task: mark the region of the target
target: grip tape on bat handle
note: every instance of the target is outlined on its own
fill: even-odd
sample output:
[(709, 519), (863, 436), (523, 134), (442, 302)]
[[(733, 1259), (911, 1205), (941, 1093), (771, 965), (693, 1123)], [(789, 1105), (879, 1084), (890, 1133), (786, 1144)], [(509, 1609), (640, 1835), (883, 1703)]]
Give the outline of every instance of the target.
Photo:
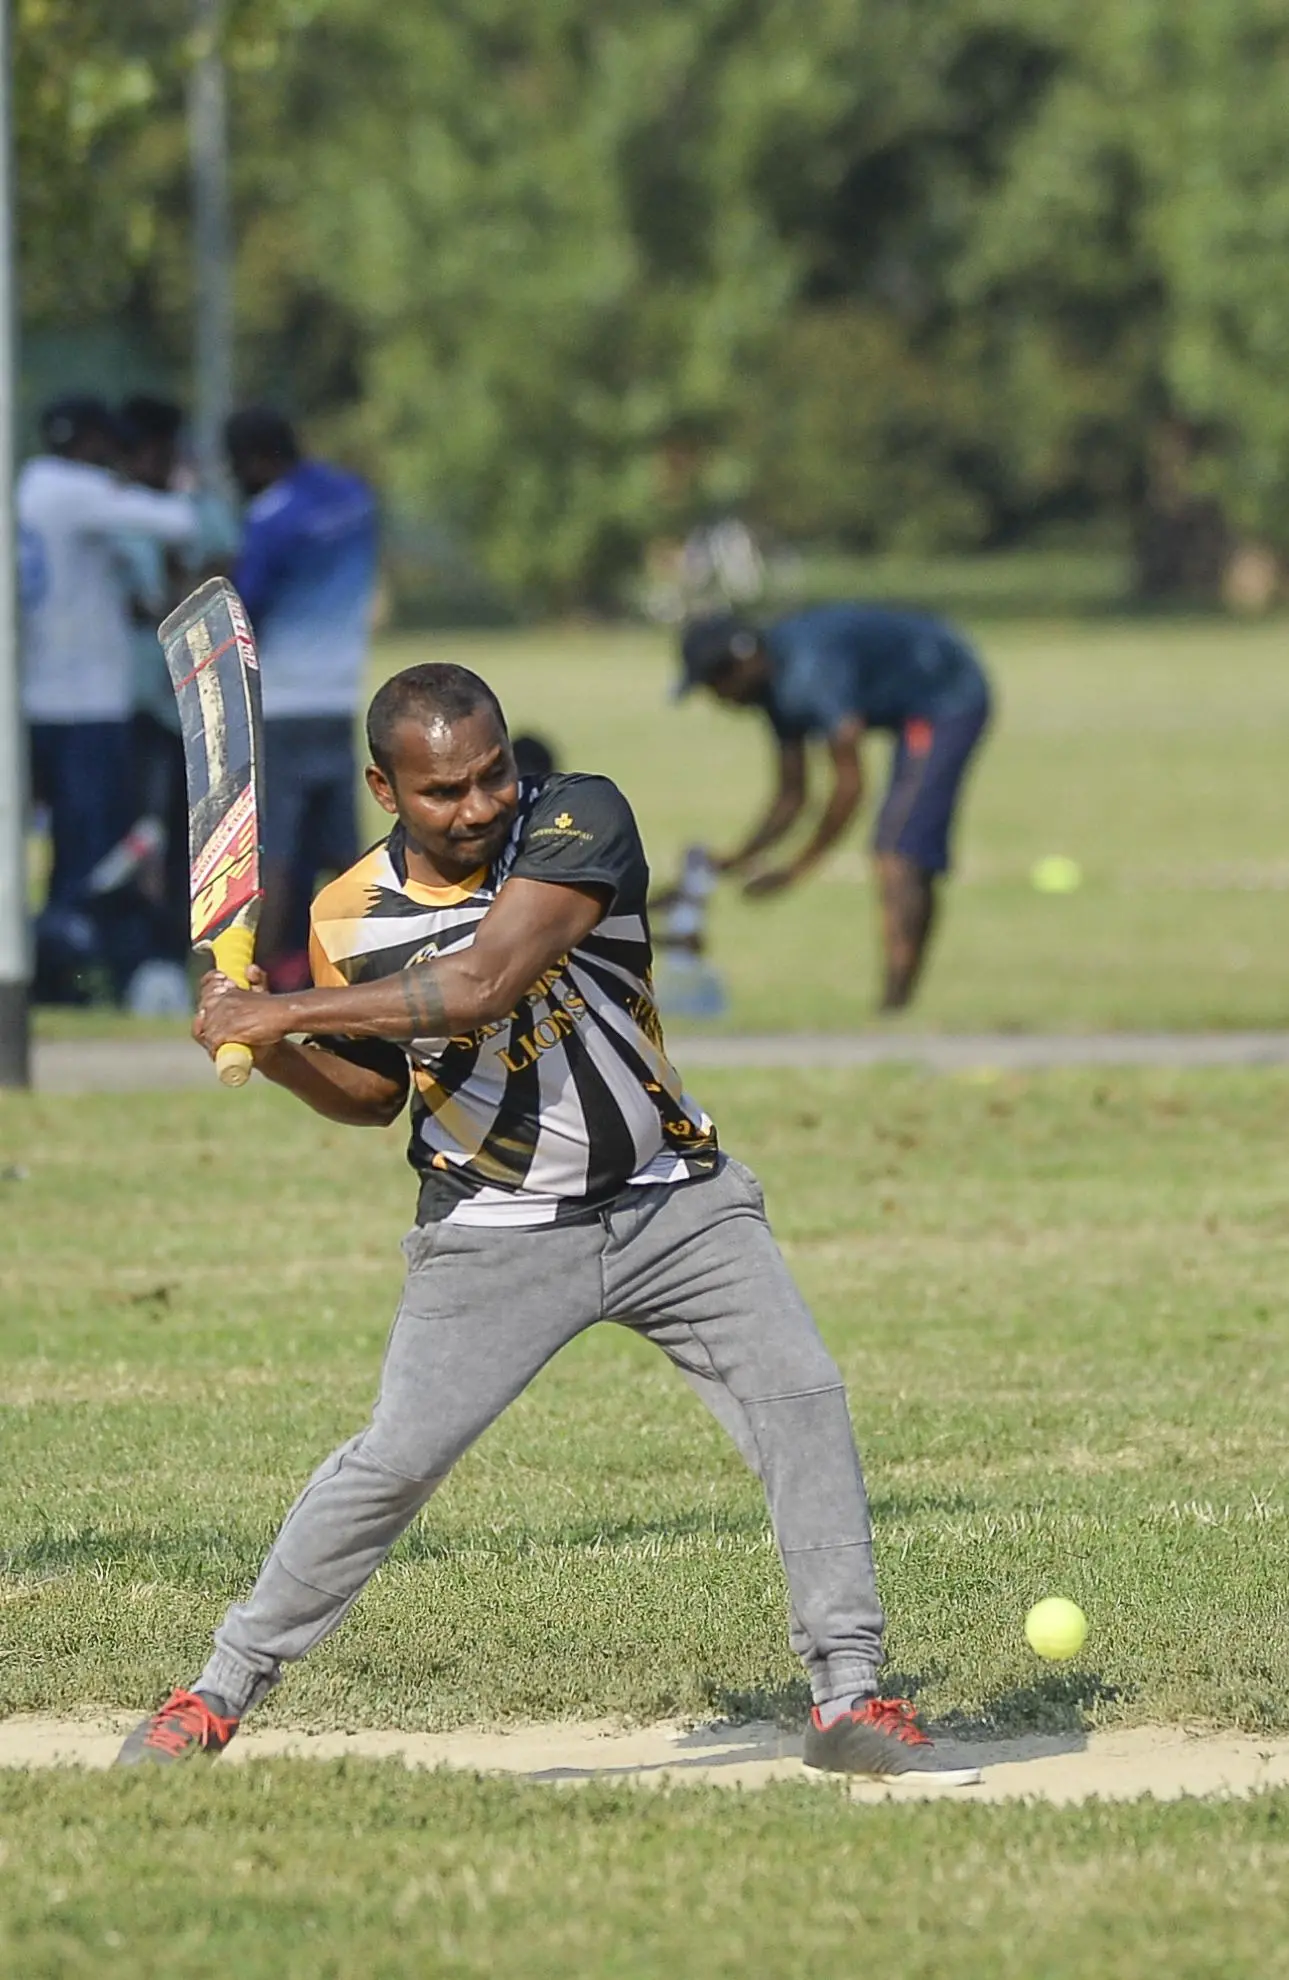
[[(215, 967), (239, 988), (249, 988), (248, 970), (253, 956), (255, 933), (252, 927), (236, 924), (214, 937), (210, 944)], [(222, 1085), (232, 1088), (246, 1085), (254, 1063), (250, 1047), (230, 1041), (218, 1049), (215, 1062), (218, 1077)]]

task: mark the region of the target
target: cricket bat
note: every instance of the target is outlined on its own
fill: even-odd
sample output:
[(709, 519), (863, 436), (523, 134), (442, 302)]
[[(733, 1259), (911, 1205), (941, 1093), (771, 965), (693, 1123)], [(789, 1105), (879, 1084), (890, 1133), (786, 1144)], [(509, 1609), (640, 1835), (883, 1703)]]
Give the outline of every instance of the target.
[[(246, 988), (262, 900), (262, 724), (259, 662), (249, 620), (235, 588), (222, 577), (202, 583), (160, 626), (159, 634), (180, 713), (188, 793), (192, 945), (211, 950), (215, 967), (240, 987)], [(229, 1043), (219, 1048), (215, 1064), (220, 1082), (233, 1088), (247, 1083), (252, 1067), (252, 1052), (244, 1045)]]

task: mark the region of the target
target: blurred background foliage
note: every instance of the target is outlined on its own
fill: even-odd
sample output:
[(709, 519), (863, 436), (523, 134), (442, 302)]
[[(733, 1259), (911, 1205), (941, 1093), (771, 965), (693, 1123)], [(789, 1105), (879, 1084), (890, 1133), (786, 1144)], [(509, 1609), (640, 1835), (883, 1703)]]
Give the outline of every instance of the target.
[[(1284, 0), (811, 0), (455, 0), (380, 9), (367, 0), (229, 0), (223, 29), (233, 110), (240, 394), (275, 399), (305, 420), (311, 440), (371, 472), (395, 511), (467, 546), (502, 594), (540, 608), (613, 607), (651, 547), (712, 516), (738, 512), (773, 540), (897, 557), (1069, 542), (1128, 550), (1139, 596), (1258, 604), (1273, 597), (1289, 523), (1289, 17)], [(184, 99), (192, 41), (176, 30), (176, 0), (14, 0), (23, 314), (30, 402), (55, 386), (184, 382), (191, 330)]]

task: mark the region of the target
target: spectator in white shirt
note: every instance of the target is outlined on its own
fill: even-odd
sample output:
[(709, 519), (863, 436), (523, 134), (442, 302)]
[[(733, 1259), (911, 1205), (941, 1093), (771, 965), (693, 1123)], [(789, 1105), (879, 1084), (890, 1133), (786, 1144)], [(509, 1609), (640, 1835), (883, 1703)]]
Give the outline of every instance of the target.
[(104, 965), (119, 996), (140, 956), (127, 918), (95, 918), (86, 897), (86, 879), (131, 826), (131, 715), (134, 671), (129, 576), (116, 544), (121, 532), (141, 532), (165, 544), (187, 544), (198, 531), (197, 509), (190, 497), (127, 485), (113, 472), (119, 449), (118, 429), (106, 404), (89, 397), (68, 397), (49, 406), (40, 419), (44, 452), (24, 465), (17, 483), (24, 706), (30, 728), (33, 793), (49, 810), (53, 858), (46, 903), (37, 923), (36, 996), (41, 1001), (84, 1001), (95, 965)]

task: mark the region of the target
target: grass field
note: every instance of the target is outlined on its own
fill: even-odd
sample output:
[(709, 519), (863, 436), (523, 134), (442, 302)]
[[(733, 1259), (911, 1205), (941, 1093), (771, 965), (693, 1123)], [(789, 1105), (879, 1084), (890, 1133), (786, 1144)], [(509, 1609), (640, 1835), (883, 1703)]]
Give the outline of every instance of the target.
[[(723, 1075), (701, 1083), (731, 1145), (759, 1166), (786, 1246), (848, 1377), (870, 1474), (891, 1632), (891, 1682), (951, 1726), (1066, 1729), (1137, 1719), (1275, 1730), (1289, 1726), (1289, 1540), (1284, 1486), (1289, 1079), (1277, 1074), (1067, 1074), (986, 1082), (839, 1072)], [(185, 1780), (0, 1779), (0, 1972), (163, 1974), (728, 1974), (850, 1971), (865, 1956), (905, 1975), (1274, 1975), (1286, 1892), (1289, 1797), (1238, 1807), (852, 1809), (825, 1788), (716, 1800), (701, 1790), (643, 1801), (609, 1788), (571, 1797), (367, 1767), (317, 1771), (278, 1764)], [(0, 1369), (5, 1459), (0, 1478), (0, 1711), (142, 1705), (197, 1666), (223, 1605), (249, 1582), (286, 1502), (316, 1458), (363, 1419), (398, 1283), (396, 1241), (411, 1202), (396, 1135), (327, 1129), (266, 1088), (220, 1093), (0, 1104)], [(483, 1719), (804, 1711), (804, 1693), (782, 1642), (782, 1585), (756, 1490), (683, 1387), (637, 1340), (607, 1327), (564, 1356), (464, 1463), (336, 1638), (287, 1679), (266, 1714), (299, 1725), (439, 1727)], [(1029, 1602), (1058, 1588), (1081, 1600), (1093, 1620), (1088, 1650), (1063, 1671), (1036, 1665), (1019, 1632)]]
[[(1279, 1073), (1077, 1074), (959, 1081), (839, 1068), (800, 1076), (729, 1072), (696, 1082), (730, 1146), (762, 1171), (776, 1224), (848, 1378), (870, 1476), (891, 1632), (889, 1682), (954, 1730), (1078, 1730), (1132, 1720), (1274, 1732), (1289, 1729), (1286, 1268), (1289, 1264), (1289, 1078)], [(0, 1975), (492, 1976), (784, 1976), (882, 1970), (914, 1980), (1265, 1980), (1288, 1972), (1289, 1794), (1240, 1805), (854, 1808), (825, 1785), (734, 1795), (549, 1790), (361, 1765), (265, 1764), (169, 1779), (0, 1775)], [(0, 1097), (0, 1712), (142, 1706), (200, 1664), (212, 1624), (249, 1580), (301, 1478), (366, 1412), (398, 1283), (397, 1239), (411, 1211), (400, 1136), (331, 1130), (258, 1085), (242, 1096)], [(624, 1331), (602, 1328), (563, 1357), (457, 1471), (335, 1639), (289, 1677), (264, 1714), (282, 1725), (438, 1728), (500, 1718), (803, 1715), (806, 1695), (782, 1640), (783, 1585), (755, 1487), (671, 1371)], [(1237, 1026), (1284, 1022), (1279, 891), (1289, 882), (1289, 794), (1279, 757), (1289, 699), (1283, 628), (1010, 626), (984, 636), (1004, 707), (965, 819), (963, 868), (915, 1028)], [(428, 652), (480, 666), (521, 725), (551, 733), (570, 765), (609, 771), (633, 794), (660, 874), (692, 837), (726, 843), (759, 799), (765, 750), (754, 726), (700, 706), (669, 707), (666, 643), (651, 634), (582, 632), (386, 642), (380, 670)], [(858, 839), (812, 887), (761, 908), (721, 901), (716, 946), (734, 990), (730, 1027), (846, 1030), (866, 1022), (873, 971), (869, 901)], [(1073, 1666), (1038, 1666), (1020, 1635), (1029, 1602), (1059, 1589), (1087, 1607), (1091, 1641)], [(1035, 895), (1027, 870), (1045, 852), (1077, 856), (1088, 883), (1067, 899)], [(99, 1014), (46, 1021), (51, 1034), (103, 1026)]]
[[(1279, 1075), (1052, 1076), (992, 1084), (841, 1073), (722, 1075), (701, 1084), (730, 1142), (761, 1168), (789, 1253), (847, 1375), (872, 1476), (895, 1669), (929, 1711), (1010, 1726), (1118, 1716), (1289, 1726), (1289, 1644), (1280, 1625), (1289, 1566), (1284, 1477), (1289, 1080)], [(0, 1487), (8, 1576), (0, 1623), (0, 1699), (11, 1710), (141, 1702), (200, 1663), (209, 1626), (254, 1571), (285, 1505), (314, 1462), (364, 1419), (398, 1282), (397, 1238), (411, 1203), (396, 1131), (364, 1136), (318, 1123), (282, 1095), (257, 1086), (234, 1103), (220, 1092), (132, 1097), (126, 1134), (118, 1100), (7, 1102), (0, 1165), (28, 1171), (2, 1188), (6, 1461)], [(566, 1354), (467, 1461), (346, 1629), (284, 1686), (269, 1709), (293, 1722), (438, 1726), (490, 1717), (800, 1708), (803, 1695), (782, 1640), (781, 1585), (756, 1489), (661, 1357), (620, 1329), (602, 1329)], [(1055, 1587), (1082, 1601), (1096, 1621), (1091, 1649), (1072, 1674), (1040, 1675), (1018, 1632), (1028, 1603)]]
[[(1000, 693), (1000, 715), (970, 792), (960, 836), (960, 867), (921, 1002), (904, 1023), (916, 1028), (1061, 1030), (1280, 1026), (1286, 1019), (1279, 896), (1289, 887), (1289, 786), (1281, 763), (1289, 708), (1289, 625), (1010, 622), (976, 629)], [(515, 728), (535, 727), (557, 741), (566, 766), (604, 771), (619, 779), (637, 806), (656, 874), (667, 877), (687, 841), (732, 845), (763, 800), (771, 762), (759, 721), (722, 711), (700, 699), (672, 705), (670, 639), (659, 632), (577, 629), (539, 633), (438, 635), (387, 640), (378, 648), (372, 680), (419, 657), (453, 658), (479, 668), (498, 687)], [(713, 946), (733, 992), (727, 1028), (850, 1030), (869, 1022), (876, 968), (863, 826), (818, 876), (791, 894), (754, 906), (727, 889), (717, 905)], [(1035, 893), (1027, 877), (1036, 859), (1052, 852), (1078, 858), (1086, 877), (1078, 894), (1056, 898)], [(49, 1036), (112, 1025), (95, 1013), (41, 1018)], [(878, 789), (885, 775), (884, 743), (869, 746), (870, 775)]]
[(508, 1972), (530, 1980), (609, 1975), (614, 1980), (791, 1980), (879, 1972), (909, 1980), (1270, 1980), (1287, 1972), (1283, 1923), (1289, 1893), (1289, 1795), (1226, 1807), (1191, 1801), (1148, 1812), (1136, 1807), (853, 1809), (827, 1787), (775, 1788), (751, 1798), (698, 1789), (667, 1795), (595, 1787), (566, 1794), (539, 1788), (301, 1762), (174, 1778), (0, 1778), (0, 1971), (29, 1980), (145, 1980), (179, 1973), (194, 1980), (488, 1980)]
[[(905, 1023), (944, 1030), (1280, 1026), (1286, 1015), (1278, 896), (1289, 884), (1289, 786), (1281, 764), (1289, 709), (1289, 625), (1011, 624), (977, 629), (999, 692), (1000, 714), (969, 794), (960, 841), (960, 869), (921, 1003)], [(765, 798), (770, 754), (761, 723), (695, 698), (679, 707), (669, 704), (672, 658), (664, 635), (606, 630), (389, 642), (378, 655), (383, 670), (429, 654), (475, 665), (497, 686), (515, 728), (537, 727), (559, 742), (566, 765), (613, 774), (636, 802), (655, 871), (666, 876), (689, 839), (730, 846)], [(715, 954), (731, 980), (730, 1028), (851, 1030), (869, 1020), (876, 967), (863, 826), (821, 874), (792, 894), (753, 906), (727, 891), (715, 917)], [(1086, 882), (1073, 897), (1039, 896), (1028, 883), (1033, 862), (1049, 852), (1077, 858)], [(885, 774), (885, 744), (869, 745), (870, 775), (879, 789)]]

